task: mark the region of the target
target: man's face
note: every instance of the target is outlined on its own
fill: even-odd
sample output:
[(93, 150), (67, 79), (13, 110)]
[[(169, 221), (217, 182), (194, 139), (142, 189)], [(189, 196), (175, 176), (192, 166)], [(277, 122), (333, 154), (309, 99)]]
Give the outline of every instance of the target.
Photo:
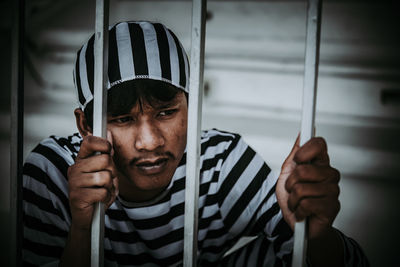
[(113, 135), (114, 161), (120, 174), (118, 178), (120, 193), (125, 200), (136, 201), (143, 201), (148, 200), (160, 193), (169, 183), (183, 155), (186, 144), (187, 118), (187, 99), (183, 92), (178, 92), (174, 98), (168, 102), (150, 104), (141, 100), (126, 114), (115, 116), (108, 115), (107, 119), (108, 121), (107, 128)]

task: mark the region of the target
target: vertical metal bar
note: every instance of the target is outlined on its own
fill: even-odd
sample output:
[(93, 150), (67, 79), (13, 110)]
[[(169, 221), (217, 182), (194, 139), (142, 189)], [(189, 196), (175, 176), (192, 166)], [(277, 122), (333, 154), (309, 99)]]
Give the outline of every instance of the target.
[(10, 225), (11, 230), (10, 243), (10, 266), (21, 266), (22, 252), (22, 235), (23, 231), (22, 224), (22, 181), (23, 147), (23, 136), (24, 92), (24, 61), (23, 52), (24, 48), (25, 16), (25, 0), (18, 0), (14, 2), (14, 16), (12, 36), (11, 95), (11, 115), (10, 151)]
[[(94, 45), (94, 59), (95, 63), (94, 70), (94, 97), (93, 126), (93, 135), (106, 138), (106, 125), (107, 103), (107, 88), (106, 90), (108, 55), (108, 22), (109, 0), (96, 0), (95, 40)], [(91, 230), (91, 266), (96, 267), (103, 266), (104, 256), (104, 203), (96, 203), (93, 216)]]
[[(307, 9), (307, 21), (306, 40), (305, 61), (304, 72), (303, 95), (303, 104), (301, 128), (300, 145), (302, 145), (312, 138), (314, 134), (315, 108), (316, 104), (316, 98), (319, 58), (320, 34), (321, 22), (322, 0), (308, 0)], [(295, 267), (305, 266), (307, 243), (307, 234), (308, 224), (307, 219), (303, 221), (295, 223), (293, 256), (292, 266)]]
[(187, 161), (186, 178), (184, 236), (184, 266), (197, 266), (197, 240), (198, 218), (198, 208), (200, 160), (200, 139), (203, 87), (204, 57), (205, 29), (206, 0), (193, 0), (192, 15), (192, 31), (190, 73), (190, 91), (188, 117), (187, 142)]

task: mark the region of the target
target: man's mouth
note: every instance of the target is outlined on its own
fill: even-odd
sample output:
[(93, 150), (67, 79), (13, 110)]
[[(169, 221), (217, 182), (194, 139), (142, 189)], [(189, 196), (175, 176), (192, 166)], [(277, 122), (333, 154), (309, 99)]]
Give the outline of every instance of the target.
[(136, 168), (143, 173), (147, 175), (154, 174), (156, 174), (162, 171), (163, 171), (166, 166), (168, 161), (168, 157), (160, 157), (162, 158), (157, 158), (141, 159), (136, 162), (134, 164)]

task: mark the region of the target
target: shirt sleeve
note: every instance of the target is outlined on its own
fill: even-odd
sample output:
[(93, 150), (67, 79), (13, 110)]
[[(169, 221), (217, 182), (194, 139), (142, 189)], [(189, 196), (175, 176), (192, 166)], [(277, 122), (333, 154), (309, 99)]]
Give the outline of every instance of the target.
[(359, 244), (353, 239), (349, 237), (348, 237), (338, 230), (336, 228), (336, 230), (339, 234), (343, 243), (344, 253), (344, 262), (346, 267), (369, 267), (370, 265), (368, 260)]
[[(249, 243), (241, 247), (223, 260), (229, 266), (291, 266), (293, 246), (293, 232), (283, 218), (281, 210), (278, 204), (275, 192), (275, 188), (279, 175), (279, 171), (272, 171), (260, 156), (239, 137), (231, 143), (229, 154), (221, 167), (221, 179), (220, 192), (223, 192), (220, 207), (225, 226), (231, 234), (236, 243), (242, 237), (254, 236)], [(364, 267), (369, 266), (368, 261), (359, 245), (352, 239), (339, 232), (343, 242), (345, 266), (355, 266)]]
[(68, 158), (68, 153), (53, 140), (49, 138), (40, 143), (31, 153), (26, 159), (23, 170), (23, 264), (27, 266), (51, 266), (57, 263), (63, 252), (68, 234), (71, 219), (69, 207), (68, 194), (67, 170), (70, 162), (73, 162), (72, 158)]
[[(257, 236), (256, 241), (252, 242), (247, 246), (241, 249), (240, 253), (230, 257), (230, 258), (238, 267), (242, 262), (246, 266), (252, 266), (251, 263), (272, 266), (275, 264), (280, 264), (284, 265), (289, 260), (292, 247), (292, 232), (290, 228), (283, 219), (275, 194), (275, 187), (278, 176), (277, 172), (272, 172), (263, 159), (249, 146), (245, 143), (241, 137), (237, 136), (232, 142), (227, 151), (227, 156), (221, 166), (220, 175), (219, 195), (220, 199), (220, 210), (224, 225), (230, 235), (230, 240), (226, 241), (234, 243), (244, 236)], [(233, 261), (232, 257), (238, 257)]]

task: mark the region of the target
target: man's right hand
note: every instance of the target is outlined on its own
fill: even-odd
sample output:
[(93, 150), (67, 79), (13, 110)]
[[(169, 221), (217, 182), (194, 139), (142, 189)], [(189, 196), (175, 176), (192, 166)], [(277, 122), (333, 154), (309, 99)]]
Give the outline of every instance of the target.
[(67, 267), (71, 266), (78, 267), (83, 267), (90, 266), (90, 232), (95, 202), (103, 202), (107, 208), (113, 203), (118, 193), (118, 184), (117, 171), (113, 162), (112, 135), (108, 131), (107, 136), (108, 140), (90, 135), (84, 137), (78, 154), (74, 164), (68, 168), (69, 197), (69, 201), (72, 218), (69, 234), (59, 265), (61, 267)]
[(113, 160), (112, 137), (109, 131), (107, 137), (108, 140), (90, 135), (84, 137), (74, 165), (70, 166), (68, 170), (69, 194), (70, 209), (72, 216), (72, 226), (77, 229), (84, 230), (90, 230), (94, 207), (94, 203), (99, 202), (103, 202), (107, 208), (113, 203), (118, 193), (118, 185), (117, 172)]

